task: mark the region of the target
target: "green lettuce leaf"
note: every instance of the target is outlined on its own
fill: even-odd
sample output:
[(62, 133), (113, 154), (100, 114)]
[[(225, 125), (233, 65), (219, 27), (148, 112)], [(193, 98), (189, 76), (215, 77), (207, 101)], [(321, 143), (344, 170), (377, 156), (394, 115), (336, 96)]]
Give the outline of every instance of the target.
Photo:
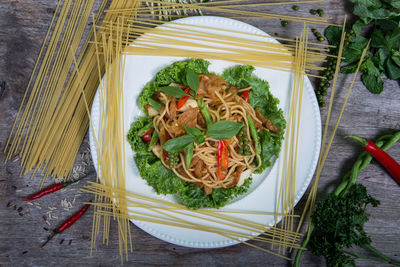
[(186, 61), (179, 61), (172, 64), (166, 67), (157, 73), (154, 80), (146, 84), (141, 93), (139, 97), (140, 107), (147, 115), (147, 112), (144, 107), (148, 103), (148, 99), (152, 98), (155, 92), (162, 86), (168, 86), (170, 83), (187, 84), (186, 79), (186, 73), (187, 69), (191, 69), (198, 74), (208, 74), (208, 67), (210, 63), (208, 61), (201, 59), (193, 59), (193, 58)]

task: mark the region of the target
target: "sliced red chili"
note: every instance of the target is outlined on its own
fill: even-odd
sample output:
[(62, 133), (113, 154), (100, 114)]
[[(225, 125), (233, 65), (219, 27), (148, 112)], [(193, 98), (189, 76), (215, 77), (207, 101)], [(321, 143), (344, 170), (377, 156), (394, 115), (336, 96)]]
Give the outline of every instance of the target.
[(228, 147), (227, 149), (226, 141), (224, 140), (219, 140), (218, 145), (217, 153), (218, 161), (218, 175), (221, 180), (224, 180), (228, 172), (229, 156)]
[(364, 150), (366, 151), (374, 157), (377, 161), (381, 163), (396, 181), (396, 182), (400, 184), (400, 164), (395, 161), (392, 157), (383, 150), (374, 144), (372, 141), (368, 140), (355, 136), (348, 136), (356, 140), (362, 145), (363, 145)]
[(150, 130), (145, 133), (142, 137), (142, 141), (146, 142), (150, 142), (152, 135), (153, 131), (154, 133), (154, 128)]
[[(178, 99), (176, 107), (177, 107), (177, 110), (181, 109), (185, 104), (189, 98), (189, 95), (185, 96), (184, 96)], [(189, 94), (190, 88), (186, 88), (185, 91), (186, 94)]]
[(240, 96), (243, 98), (244, 98), (244, 99), (248, 104), (249, 100), (249, 90), (245, 90), (247, 91), (243, 91)]

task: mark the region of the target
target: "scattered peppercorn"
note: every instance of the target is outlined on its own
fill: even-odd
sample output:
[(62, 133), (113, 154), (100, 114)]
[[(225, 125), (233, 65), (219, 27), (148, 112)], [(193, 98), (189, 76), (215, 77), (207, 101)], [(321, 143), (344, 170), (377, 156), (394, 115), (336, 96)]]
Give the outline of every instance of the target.
[(288, 26), (289, 22), (285, 20), (283, 21), (281, 21), (281, 25), (284, 27)]
[(311, 9), (310, 12), (312, 15), (316, 15), (317, 14), (317, 10), (313, 9)]
[(293, 5), (292, 8), (293, 10), (298, 11), (299, 10), (299, 6), (295, 5)]
[(323, 16), (324, 15), (324, 11), (321, 9), (317, 9), (317, 12), (319, 16)]

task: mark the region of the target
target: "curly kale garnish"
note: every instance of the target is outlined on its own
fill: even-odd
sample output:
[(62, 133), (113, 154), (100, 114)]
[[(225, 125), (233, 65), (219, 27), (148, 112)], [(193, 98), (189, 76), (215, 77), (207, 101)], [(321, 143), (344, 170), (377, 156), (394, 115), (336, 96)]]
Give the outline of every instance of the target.
[(318, 204), (312, 216), (312, 222), (315, 224), (314, 233), (311, 237), (310, 244), (313, 254), (320, 256), (325, 256), (329, 266), (354, 266), (354, 257), (346, 253), (346, 248), (351, 248), (354, 246), (362, 246), (371, 244), (371, 239), (364, 230), (364, 223), (368, 221), (370, 215), (365, 211), (368, 205), (375, 207), (379, 205), (379, 201), (370, 196), (364, 186), (359, 184), (355, 184), (350, 187), (346, 195), (341, 195), (337, 196), (332, 194), (324, 201)]

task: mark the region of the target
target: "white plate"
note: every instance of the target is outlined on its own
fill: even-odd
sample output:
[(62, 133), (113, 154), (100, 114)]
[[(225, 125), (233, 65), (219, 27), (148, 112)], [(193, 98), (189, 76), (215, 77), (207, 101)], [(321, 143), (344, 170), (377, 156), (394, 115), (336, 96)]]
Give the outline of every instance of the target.
[[(315, 170), (320, 149), (321, 137), (321, 123), (320, 114), (316, 98), (310, 82), (306, 77), (304, 84), (304, 94), (302, 99), (301, 126), (299, 135), (298, 160), (296, 172), (295, 197), (296, 204), (302, 196), (310, 183)], [(158, 71), (176, 61), (182, 60), (185, 58), (172, 57), (138, 56), (127, 56), (126, 61), (124, 80), (125, 118), (124, 124), (126, 136), (131, 124), (138, 116), (143, 115), (139, 108), (138, 97), (145, 84), (153, 79)], [(278, 196), (281, 174), (284, 142), (281, 151), (282, 156), (278, 158), (273, 166), (260, 175), (253, 175), (253, 183), (248, 193), (232, 201), (222, 209), (229, 210), (249, 210), (253, 211), (274, 212)], [(146, 222), (134, 221), (136, 225), (153, 236), (165, 241), (182, 246), (202, 248), (214, 248), (232, 245), (238, 242), (216, 234)], [(274, 96), (280, 99), (280, 108), (284, 109), (286, 121), (289, 108), (290, 95), (292, 84), (293, 74), (286, 72), (260, 68), (256, 68), (255, 75), (269, 82), (271, 91)], [(175, 202), (174, 196), (158, 196), (153, 190), (140, 176), (133, 159), (133, 153), (128, 142), (125, 139), (126, 163), (126, 190), (144, 195)], [(200, 17), (191, 17), (177, 20), (174, 22), (213, 27), (219, 29), (225, 29), (268, 36), (266, 33), (248, 24), (231, 19), (221, 17), (204, 16)], [(91, 115), (95, 132), (99, 133), (100, 111), (99, 113), (100, 101), (98, 90), (92, 106)], [(274, 217), (270, 215), (239, 215), (237, 217), (262, 223), (271, 226), (274, 222)], [(237, 65), (231, 62), (216, 60), (210, 60), (211, 64), (208, 70), (220, 73), (228, 67)], [(90, 145), (94, 164), (97, 163), (97, 152), (92, 133), (90, 128)], [(253, 36), (250, 39), (265, 40), (275, 42), (275, 40)], [(235, 35), (240, 37), (240, 34), (227, 33), (227, 35)], [(206, 33), (210, 29), (203, 29)]]

